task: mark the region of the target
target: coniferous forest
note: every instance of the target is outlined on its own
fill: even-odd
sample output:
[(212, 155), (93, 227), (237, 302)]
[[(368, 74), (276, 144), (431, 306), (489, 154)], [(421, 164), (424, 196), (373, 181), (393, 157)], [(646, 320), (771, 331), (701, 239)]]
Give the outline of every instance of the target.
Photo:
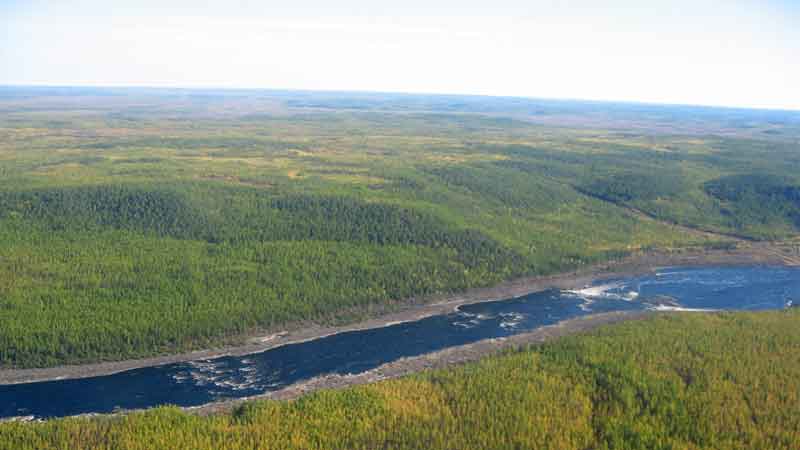
[[(800, 115), (792, 112), (481, 97), (231, 90), (43, 88), (0, 88), (0, 370), (124, 360), (246, 343), (250, 338), (293, 328), (349, 323), (450, 294), (528, 276), (559, 273), (647, 252), (701, 252), (772, 243), (800, 248)], [(203, 417), (169, 407), (117, 416), (0, 424), (0, 449), (65, 448), (365, 448), (798, 448), (800, 444), (800, 317), (794, 309), (768, 313), (661, 315), (494, 356), (471, 364), (338, 391), (322, 391), (287, 402), (259, 401), (245, 404), (230, 413)]]
[(555, 342), (503, 354), (463, 366), (337, 391), (320, 391), (290, 402), (260, 401), (247, 403), (228, 413), (202, 417), (168, 407), (116, 417), (62, 419), (40, 423), (0, 423), (0, 448), (11, 450), (80, 448), (111, 449), (191, 448), (196, 449), (430, 449), (531, 449), (673, 449), (738, 449), (743, 448), (796, 449), (800, 443), (800, 365), (800, 312), (796, 310), (765, 313), (663, 315), (652, 319), (618, 324), (587, 335), (563, 338)]
[[(800, 228), (797, 175), (799, 120), (791, 113), (548, 101), (384, 95), (350, 97), (346, 94), (310, 96), (278, 91), (225, 91), (4, 88), (0, 92), (0, 334), (0, 367), (37, 367), (146, 356), (240, 342), (246, 335), (282, 329), (298, 322), (341, 323), (397, 307), (404, 300), (489, 285), (520, 276), (559, 272), (639, 251), (725, 245), (725, 237), (686, 233), (675, 224), (756, 240), (792, 238)], [(555, 127), (541, 124), (561, 117), (586, 118), (593, 126)], [(636, 125), (637, 133), (613, 127), (620, 119)], [(594, 127), (605, 120), (609, 129)]]

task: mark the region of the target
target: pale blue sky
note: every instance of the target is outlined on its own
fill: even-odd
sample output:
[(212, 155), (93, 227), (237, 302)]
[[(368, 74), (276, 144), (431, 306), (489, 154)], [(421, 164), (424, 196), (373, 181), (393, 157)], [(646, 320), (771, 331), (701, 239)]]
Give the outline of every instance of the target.
[(0, 84), (233, 87), (451, 93), (618, 100), (800, 109), (800, 0), (613, 0), (609, 1), (467, 0), (381, 2), (362, 0), (204, 1), (172, 0), (0, 0)]

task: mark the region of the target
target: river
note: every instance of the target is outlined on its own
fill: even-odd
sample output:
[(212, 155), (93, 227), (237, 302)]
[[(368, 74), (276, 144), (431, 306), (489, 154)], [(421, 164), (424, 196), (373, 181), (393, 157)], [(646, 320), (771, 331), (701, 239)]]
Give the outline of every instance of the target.
[(452, 313), (366, 330), (346, 332), (305, 342), (285, 345), (255, 354), (149, 367), (96, 377), (6, 385), (0, 385), (0, 418), (19, 417), (47, 418), (145, 408), (168, 404), (190, 407), (222, 400), (254, 396), (283, 388), (297, 382), (328, 374), (357, 374), (401, 358), (416, 356), (485, 339), (503, 337), (526, 332), (572, 318), (604, 312), (638, 310), (693, 311), (782, 309), (800, 300), (800, 267), (668, 268), (643, 276), (599, 281), (583, 289), (570, 291), (552, 289), (512, 299), (461, 306)]

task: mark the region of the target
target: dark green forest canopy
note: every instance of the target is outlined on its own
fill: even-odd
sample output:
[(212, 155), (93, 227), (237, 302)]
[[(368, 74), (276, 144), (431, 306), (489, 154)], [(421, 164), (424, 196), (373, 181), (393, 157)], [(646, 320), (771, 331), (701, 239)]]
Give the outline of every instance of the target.
[(9, 450), (83, 448), (123, 450), (172, 448), (215, 449), (368, 449), (385, 448), (408, 449), (603, 449), (742, 448), (797, 449), (800, 443), (800, 309), (765, 313), (673, 314), (613, 325), (585, 335), (568, 337), (536, 347), (515, 350), (463, 366), (341, 390), (322, 390), (289, 402), (251, 401), (230, 412), (201, 418), (170, 406), (123, 416), (53, 420), (42, 423), (0, 423), (0, 448)]
[(798, 205), (800, 120), (798, 113), (473, 97), (265, 91), (208, 91), (140, 89), (0, 88), (0, 323), (0, 366), (39, 366), (136, 357), (243, 341), (248, 334), (270, 332), (307, 321), (338, 323), (399, 307), (401, 300), (489, 285), (518, 276), (558, 272), (642, 250), (729, 245), (715, 238), (674, 228), (673, 223), (753, 239), (789, 239), (800, 232), (800, 209)]

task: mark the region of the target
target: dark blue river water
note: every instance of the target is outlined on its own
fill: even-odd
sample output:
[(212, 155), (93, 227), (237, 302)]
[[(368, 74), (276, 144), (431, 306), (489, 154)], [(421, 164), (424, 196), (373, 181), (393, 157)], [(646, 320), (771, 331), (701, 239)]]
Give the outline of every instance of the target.
[(356, 374), (404, 357), (416, 356), (454, 346), (526, 332), (567, 319), (601, 312), (650, 309), (659, 310), (760, 310), (785, 308), (793, 302), (800, 302), (800, 268), (745, 267), (741, 268), (670, 268), (651, 275), (604, 281), (576, 291), (549, 290), (514, 299), (463, 306), (453, 313), (368, 330), (348, 332), (301, 343), (287, 345), (244, 357), (230, 357), (136, 369), (107, 376), (0, 386), (0, 418), (23, 416), (43, 418), (151, 407), (164, 404), (195, 406), (226, 399), (247, 397), (279, 389), (296, 382), (327, 374)]

